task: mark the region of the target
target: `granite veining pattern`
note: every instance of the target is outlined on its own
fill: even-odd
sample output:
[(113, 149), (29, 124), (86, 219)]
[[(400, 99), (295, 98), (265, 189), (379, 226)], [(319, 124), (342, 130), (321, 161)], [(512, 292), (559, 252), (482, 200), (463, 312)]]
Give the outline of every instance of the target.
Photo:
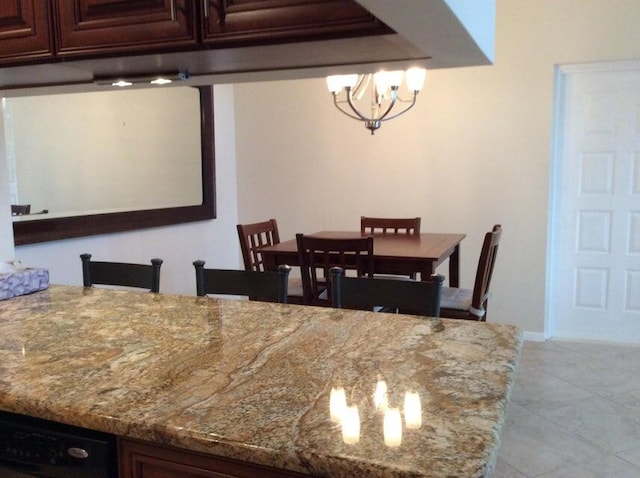
[[(366, 476), (403, 477), (490, 477), (499, 445), (499, 435), (516, 369), (522, 341), (521, 332), (513, 326), (289, 305), (53, 285), (45, 291), (0, 302), (0, 409), (197, 451), (320, 476), (343, 477)], [(405, 391), (418, 393), (422, 407), (420, 428), (407, 428), (403, 422), (400, 446), (385, 446), (382, 413), (374, 408), (373, 390), (380, 379), (388, 386), (388, 406), (402, 409)], [(361, 426), (357, 444), (344, 443), (341, 425), (330, 420), (329, 405), (331, 390), (338, 387), (345, 388), (348, 405), (357, 404)]]

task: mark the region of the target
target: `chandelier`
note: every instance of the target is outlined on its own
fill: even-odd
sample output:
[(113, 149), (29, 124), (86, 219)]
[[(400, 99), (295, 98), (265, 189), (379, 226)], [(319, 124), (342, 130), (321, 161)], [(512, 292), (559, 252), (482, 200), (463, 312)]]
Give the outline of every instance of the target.
[[(364, 122), (366, 128), (370, 130), (372, 135), (381, 126), (381, 122), (395, 118), (405, 113), (415, 105), (417, 96), (423, 86), (426, 75), (426, 70), (421, 68), (412, 68), (405, 71), (381, 71), (374, 74), (362, 74), (336, 75), (327, 77), (327, 86), (333, 97), (335, 106), (343, 113), (351, 118)], [(361, 101), (366, 91), (370, 87), (371, 94), (370, 115), (363, 113), (356, 103)], [(411, 99), (402, 99), (398, 93), (404, 76), (407, 88), (412, 95)], [(403, 107), (398, 111), (393, 109), (401, 103)]]

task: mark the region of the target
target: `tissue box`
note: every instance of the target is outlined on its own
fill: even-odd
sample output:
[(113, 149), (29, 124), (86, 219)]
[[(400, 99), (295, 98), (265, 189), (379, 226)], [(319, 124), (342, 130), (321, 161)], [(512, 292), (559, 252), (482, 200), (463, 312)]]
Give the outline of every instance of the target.
[(46, 289), (49, 285), (49, 273), (47, 269), (35, 268), (28, 268), (5, 274), (0, 274), (0, 300), (8, 299), (13, 297), (31, 293)]

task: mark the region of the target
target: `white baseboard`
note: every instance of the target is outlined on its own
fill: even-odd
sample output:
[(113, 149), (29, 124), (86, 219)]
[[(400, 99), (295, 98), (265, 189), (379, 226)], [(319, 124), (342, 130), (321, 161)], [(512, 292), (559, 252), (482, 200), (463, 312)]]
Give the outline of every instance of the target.
[(545, 333), (537, 332), (532, 332), (524, 331), (523, 333), (523, 337), (524, 341), (540, 342), (544, 342), (546, 340), (544, 334)]

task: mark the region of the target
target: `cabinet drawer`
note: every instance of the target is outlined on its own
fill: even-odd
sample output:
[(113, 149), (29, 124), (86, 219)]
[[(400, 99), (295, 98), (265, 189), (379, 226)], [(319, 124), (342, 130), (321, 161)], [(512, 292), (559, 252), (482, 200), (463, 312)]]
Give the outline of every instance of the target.
[(119, 438), (118, 443), (120, 478), (252, 478), (256, 477), (265, 478), (309, 478), (309, 475), (304, 475), (297, 473), (218, 457), (135, 440)]
[(387, 32), (392, 31), (352, 0), (202, 0), (205, 10), (203, 17), (203, 41), (210, 43), (224, 44), (233, 43), (252, 43), (277, 42), (321, 39)]
[(53, 53), (53, 44), (50, 33), (49, 24), (49, 2), (45, 0), (0, 0), (0, 63), (5, 64), (51, 57)]
[(197, 41), (195, 16), (193, 0), (85, 0), (58, 0), (58, 8), (56, 14), (56, 24), (58, 43), (58, 55), (66, 56), (93, 54), (133, 52), (158, 47), (182, 47), (196, 45)]

